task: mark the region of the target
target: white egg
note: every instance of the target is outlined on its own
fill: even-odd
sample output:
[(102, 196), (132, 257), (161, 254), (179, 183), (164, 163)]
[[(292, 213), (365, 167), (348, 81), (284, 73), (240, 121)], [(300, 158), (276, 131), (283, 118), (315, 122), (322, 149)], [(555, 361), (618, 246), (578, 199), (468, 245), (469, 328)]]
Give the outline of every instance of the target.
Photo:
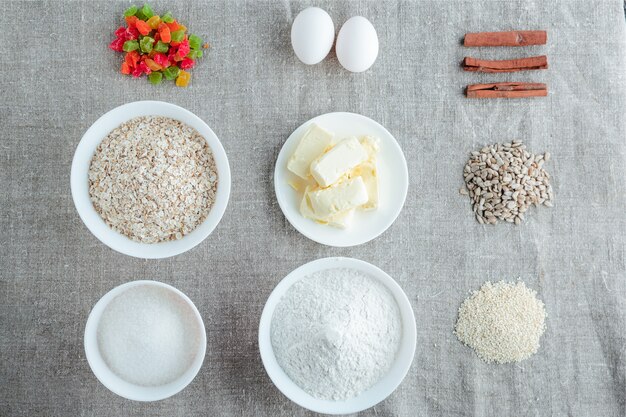
[(308, 65), (317, 64), (325, 58), (331, 49), (334, 39), (335, 34), (333, 21), (327, 12), (317, 7), (309, 7), (300, 12), (293, 21), (291, 32), (291, 40), (293, 49), (297, 57), (304, 63)]
[(342, 66), (346, 69), (352, 72), (363, 72), (370, 68), (376, 60), (379, 49), (379, 44), (376, 30), (369, 20), (361, 16), (354, 16), (345, 22), (340, 30), (337, 38), (336, 49), (337, 58)]

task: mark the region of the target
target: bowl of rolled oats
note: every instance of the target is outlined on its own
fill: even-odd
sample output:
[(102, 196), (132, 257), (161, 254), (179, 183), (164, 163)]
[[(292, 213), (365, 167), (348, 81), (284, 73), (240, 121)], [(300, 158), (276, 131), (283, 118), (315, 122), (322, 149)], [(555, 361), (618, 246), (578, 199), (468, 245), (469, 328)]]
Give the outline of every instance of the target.
[(110, 248), (127, 255), (142, 258), (164, 258), (182, 253), (196, 246), (212, 233), (224, 214), (230, 194), (230, 170), (226, 153), (218, 138), (208, 125), (191, 112), (173, 104), (156, 101), (140, 101), (123, 105), (106, 113), (87, 130), (76, 149), (71, 168), (71, 192), (79, 216), (93, 235)]

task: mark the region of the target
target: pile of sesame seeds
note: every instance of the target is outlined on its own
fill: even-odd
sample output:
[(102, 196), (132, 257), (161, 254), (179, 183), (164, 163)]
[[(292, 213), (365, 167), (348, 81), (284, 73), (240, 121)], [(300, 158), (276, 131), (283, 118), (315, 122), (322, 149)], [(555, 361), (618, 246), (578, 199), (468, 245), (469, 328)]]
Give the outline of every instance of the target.
[(459, 310), (455, 331), (457, 338), (466, 345), (474, 349), (478, 356), (486, 362), (506, 363), (517, 362), (528, 358), (537, 352), (540, 338), (544, 332), (546, 315), (543, 302), (536, 297), (535, 291), (528, 289), (522, 281), (512, 282), (501, 281), (494, 284), (487, 282), (463, 302)]
[(531, 205), (552, 207), (553, 191), (550, 182), (550, 176), (542, 166), (551, 158), (549, 153), (535, 155), (527, 151), (525, 145), (517, 140), (510, 143), (498, 144), (487, 146), (478, 151), (473, 151), (464, 169), (464, 176), (465, 186), (461, 188), (460, 193), (469, 196), (477, 221), (482, 224), (496, 224), (499, 220), (517, 224), (524, 220), (524, 215)]

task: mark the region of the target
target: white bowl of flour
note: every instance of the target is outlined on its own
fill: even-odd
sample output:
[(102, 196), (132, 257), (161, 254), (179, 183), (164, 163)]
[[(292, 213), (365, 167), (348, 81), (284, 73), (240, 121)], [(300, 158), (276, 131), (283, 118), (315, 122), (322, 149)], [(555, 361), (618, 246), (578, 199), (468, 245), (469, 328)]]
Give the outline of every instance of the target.
[(271, 294), (262, 313), (259, 330), (259, 345), (262, 361), (271, 380), (282, 393), (300, 406), (316, 412), (328, 414), (344, 414), (358, 412), (373, 406), (388, 397), (400, 384), (410, 368), (416, 348), (416, 329), (413, 311), (409, 301), (402, 289), (388, 274), (367, 262), (350, 258), (324, 258), (305, 264), (292, 272), (280, 282)]

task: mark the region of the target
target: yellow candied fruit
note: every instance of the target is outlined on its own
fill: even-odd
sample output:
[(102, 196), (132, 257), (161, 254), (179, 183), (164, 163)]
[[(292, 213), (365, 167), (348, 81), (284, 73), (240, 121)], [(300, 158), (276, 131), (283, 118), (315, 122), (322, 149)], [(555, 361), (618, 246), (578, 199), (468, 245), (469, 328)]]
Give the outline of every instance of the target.
[(157, 15), (155, 15), (153, 16), (147, 20), (147, 23), (153, 30), (158, 28), (158, 26), (161, 22), (161, 20), (159, 16)]
[(176, 86), (181, 87), (186, 87), (190, 81), (191, 75), (190, 73), (183, 70), (181, 70), (177, 78), (176, 79)]

